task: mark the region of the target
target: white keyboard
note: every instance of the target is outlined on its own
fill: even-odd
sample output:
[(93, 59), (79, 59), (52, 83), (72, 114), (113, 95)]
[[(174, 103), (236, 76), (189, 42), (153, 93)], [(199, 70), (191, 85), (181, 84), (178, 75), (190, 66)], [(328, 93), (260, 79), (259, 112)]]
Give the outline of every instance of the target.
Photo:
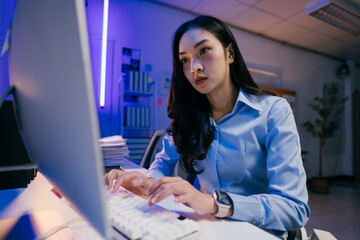
[(129, 239), (162, 239), (166, 240), (175, 239), (196, 239), (199, 235), (199, 226), (197, 222), (186, 218), (180, 217), (178, 214), (163, 208), (157, 205), (153, 205), (152, 207), (148, 207), (147, 200), (126, 191), (121, 191), (113, 195), (108, 195), (108, 203), (110, 223), (114, 229), (124, 236)]

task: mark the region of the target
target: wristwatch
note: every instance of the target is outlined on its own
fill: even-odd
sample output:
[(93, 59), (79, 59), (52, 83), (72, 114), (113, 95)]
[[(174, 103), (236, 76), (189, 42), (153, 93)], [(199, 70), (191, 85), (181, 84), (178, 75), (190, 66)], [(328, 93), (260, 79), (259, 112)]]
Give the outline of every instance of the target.
[(212, 197), (214, 198), (215, 202), (218, 207), (218, 211), (213, 215), (216, 217), (222, 218), (226, 217), (233, 206), (233, 202), (229, 195), (225, 192), (223, 191), (217, 190), (212, 193)]

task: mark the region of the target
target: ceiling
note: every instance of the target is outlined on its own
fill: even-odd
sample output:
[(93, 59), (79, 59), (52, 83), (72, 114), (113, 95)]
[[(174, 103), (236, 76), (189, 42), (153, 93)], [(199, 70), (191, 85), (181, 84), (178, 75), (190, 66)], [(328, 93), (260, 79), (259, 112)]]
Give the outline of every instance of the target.
[[(152, 2), (177, 8), (187, 12), (198, 14), (211, 15), (220, 19), (229, 25), (268, 38), (287, 44), (323, 54), (343, 61), (352, 60), (360, 67), (360, 36), (355, 36), (305, 14), (305, 8), (317, 0), (155, 0), (150, 2)], [(349, 1), (360, 6), (360, 0), (344, 0)]]

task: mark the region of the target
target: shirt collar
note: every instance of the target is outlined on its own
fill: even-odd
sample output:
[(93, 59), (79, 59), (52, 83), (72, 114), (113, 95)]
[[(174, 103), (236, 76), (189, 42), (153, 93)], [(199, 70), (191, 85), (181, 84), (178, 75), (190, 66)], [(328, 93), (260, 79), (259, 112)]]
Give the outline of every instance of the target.
[[(259, 103), (257, 99), (252, 95), (245, 93), (241, 88), (240, 90), (237, 99), (236, 103), (232, 112), (231, 115), (235, 114), (241, 108), (242, 104), (244, 104), (258, 111), (260, 115), (261, 111), (262, 113), (262, 108)], [(213, 118), (211, 116), (210, 119), (210, 125), (212, 126), (216, 126), (216, 124)]]
[(241, 103), (243, 103), (252, 108), (260, 112), (262, 111), (262, 108), (259, 103), (257, 99), (257, 98), (250, 94), (245, 93), (241, 88), (238, 95), (237, 101), (234, 108), (234, 111), (238, 111), (240, 109), (241, 105)]

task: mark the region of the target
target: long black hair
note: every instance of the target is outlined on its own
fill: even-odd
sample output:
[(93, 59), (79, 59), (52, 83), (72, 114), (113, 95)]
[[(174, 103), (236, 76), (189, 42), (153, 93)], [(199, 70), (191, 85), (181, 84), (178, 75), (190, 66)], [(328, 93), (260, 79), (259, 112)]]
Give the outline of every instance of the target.
[(173, 68), (170, 91), (168, 102), (168, 115), (172, 120), (167, 132), (172, 136), (178, 152), (181, 156), (181, 161), (182, 165), (188, 173), (200, 173), (194, 170), (193, 163), (194, 160), (201, 160), (205, 158), (207, 154), (214, 137), (213, 132), (214, 130), (210, 123), (211, 111), (209, 103), (205, 94), (200, 93), (194, 89), (184, 74), (182, 65), (179, 59), (179, 43), (181, 38), (188, 30), (196, 28), (203, 29), (213, 34), (222, 44), (224, 51), (231, 43), (234, 51), (234, 61), (230, 66), (230, 76), (233, 84), (237, 91), (241, 89), (247, 93), (258, 95), (264, 95), (270, 93), (259, 88), (252, 78), (243, 59), (235, 39), (231, 31), (223, 22), (216, 18), (209, 16), (199, 16), (192, 20), (183, 23), (176, 31), (173, 37)]

